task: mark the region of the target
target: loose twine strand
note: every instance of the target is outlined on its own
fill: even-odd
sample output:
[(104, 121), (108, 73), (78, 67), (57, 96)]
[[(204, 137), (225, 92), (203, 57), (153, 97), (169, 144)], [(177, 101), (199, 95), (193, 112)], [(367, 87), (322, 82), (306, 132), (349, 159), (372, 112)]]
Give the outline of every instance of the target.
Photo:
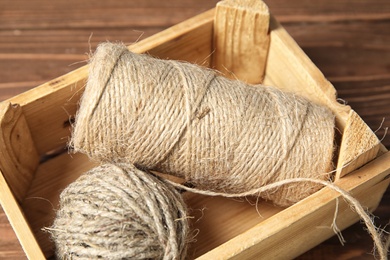
[[(202, 190), (195, 188), (193, 188), (168, 180), (167, 181), (177, 188), (198, 194), (210, 196), (221, 196), (229, 198), (240, 197), (254, 196), (265, 192), (274, 190), (277, 188), (288, 184), (295, 183), (309, 182), (318, 184), (324, 187), (326, 187), (339, 193), (342, 197), (347, 202), (363, 221), (366, 226), (369, 233), (373, 240), (381, 260), (386, 260), (387, 258), (388, 247), (390, 242), (386, 241), (386, 243), (383, 242), (378, 228), (374, 225), (373, 221), (370, 216), (370, 213), (366, 211), (358, 200), (353, 197), (350, 193), (333, 183), (316, 179), (306, 178), (296, 178), (292, 179), (288, 179), (272, 183), (265, 186), (240, 193), (225, 193)], [(336, 234), (338, 229), (334, 217), (332, 225)]]
[[(94, 160), (114, 163), (129, 162), (142, 169), (153, 170), (178, 176), (197, 187), (193, 188), (170, 182), (178, 188), (210, 196), (238, 197), (258, 195), (271, 200), (278, 205), (289, 206), (306, 197), (323, 187), (327, 187), (339, 193), (363, 220), (375, 244), (381, 259), (386, 259), (387, 249), (369, 215), (358, 201), (347, 192), (329, 181), (333, 149), (334, 117), (330, 111), (295, 95), (285, 93), (273, 88), (261, 86), (250, 86), (218, 76), (215, 72), (190, 64), (157, 60), (144, 55), (130, 53), (124, 45), (107, 43), (99, 46), (91, 62), (89, 79), (76, 118), (76, 123), (70, 144), (76, 152), (84, 153)], [(333, 223), (334, 231), (338, 227)]]

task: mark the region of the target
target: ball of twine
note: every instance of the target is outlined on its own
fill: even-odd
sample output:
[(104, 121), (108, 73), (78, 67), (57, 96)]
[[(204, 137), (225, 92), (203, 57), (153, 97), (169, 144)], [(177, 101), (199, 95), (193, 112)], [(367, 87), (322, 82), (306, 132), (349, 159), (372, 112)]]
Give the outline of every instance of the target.
[(62, 259), (184, 259), (186, 254), (186, 243), (189, 228), (186, 217), (186, 208), (180, 195), (171, 185), (152, 175), (142, 171), (129, 164), (106, 164), (93, 169), (68, 186), (60, 195), (60, 208), (57, 213), (54, 223), (49, 230), (55, 243), (57, 256)]
[[(199, 189), (230, 193), (239, 193), (260, 187), (280, 180), (303, 177), (327, 180), (332, 166), (334, 127), (334, 116), (328, 108), (313, 103), (295, 94), (283, 92), (275, 88), (258, 85), (253, 86), (224, 78), (214, 71), (191, 64), (168, 60), (159, 60), (146, 55), (132, 54), (123, 44), (104, 43), (99, 46), (91, 61), (88, 81), (80, 105), (71, 142), (75, 151), (85, 153), (95, 160), (110, 162), (130, 162), (143, 168), (155, 170), (181, 177)], [(291, 183), (259, 195), (279, 205), (288, 206), (317, 191), (321, 186), (314, 183)]]

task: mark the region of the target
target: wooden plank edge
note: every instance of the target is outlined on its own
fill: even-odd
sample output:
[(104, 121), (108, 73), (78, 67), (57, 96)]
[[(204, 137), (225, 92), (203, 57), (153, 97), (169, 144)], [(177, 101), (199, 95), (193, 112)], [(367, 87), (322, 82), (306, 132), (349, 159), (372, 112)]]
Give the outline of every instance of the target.
[(135, 53), (144, 53), (154, 49), (167, 42), (172, 41), (183, 35), (190, 33), (192, 31), (204, 26), (205, 25), (212, 22), (214, 18), (215, 8), (214, 8), (195, 16), (155, 34), (128, 47), (129, 50)]
[(383, 153), (386, 149), (374, 133), (366, 124), (355, 111), (351, 109), (349, 114), (343, 134), (339, 150), (339, 156), (336, 171), (336, 180), (341, 178), (370, 161), (374, 159), (379, 155)]
[(29, 259), (40, 260), (45, 258), (27, 222), (21, 209), (17, 203), (15, 198), (12, 193), (4, 177), (2, 172), (0, 170), (0, 204), (2, 205), (3, 209), (6, 214), (11, 225), (26, 255)]

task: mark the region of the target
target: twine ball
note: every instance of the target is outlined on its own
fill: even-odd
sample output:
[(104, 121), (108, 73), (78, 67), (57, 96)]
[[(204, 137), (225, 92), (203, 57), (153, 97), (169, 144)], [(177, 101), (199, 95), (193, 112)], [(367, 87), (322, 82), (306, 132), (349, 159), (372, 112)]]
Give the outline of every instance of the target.
[(186, 217), (186, 208), (180, 195), (172, 186), (151, 174), (142, 171), (129, 164), (106, 164), (93, 169), (68, 186), (60, 195), (60, 208), (50, 230), (56, 247), (56, 255), (60, 259), (184, 259), (186, 254), (186, 242), (189, 228)]
[[(89, 76), (76, 117), (71, 143), (74, 151), (84, 153), (94, 160), (106, 162), (130, 162), (140, 167), (178, 176), (198, 189), (234, 194), (248, 191), (282, 180), (302, 177), (324, 180), (329, 180), (332, 168), (334, 129), (334, 114), (326, 107), (312, 102), (296, 94), (285, 92), (273, 87), (258, 85), (249, 85), (242, 82), (228, 79), (211, 70), (192, 64), (170, 60), (160, 60), (149, 56), (132, 53), (122, 44), (104, 43), (99, 45), (90, 63)], [(289, 206), (319, 190), (323, 186), (313, 183), (293, 183), (259, 195), (281, 206)]]

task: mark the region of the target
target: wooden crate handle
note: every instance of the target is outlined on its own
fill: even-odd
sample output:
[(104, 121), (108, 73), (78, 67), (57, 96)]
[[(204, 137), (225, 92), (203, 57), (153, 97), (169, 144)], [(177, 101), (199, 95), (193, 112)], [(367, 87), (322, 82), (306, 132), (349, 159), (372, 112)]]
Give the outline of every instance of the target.
[(22, 112), (22, 108), (18, 105), (13, 105), (7, 102), (0, 103), (0, 168), (14, 195), (19, 202), (22, 202), (30, 186), (36, 170), (39, 164), (40, 159), (33, 140), (26, 120)]
[(241, 80), (251, 84), (257, 84), (263, 82), (270, 39), (269, 32), (270, 14), (268, 8), (264, 2), (259, 0), (227, 0), (217, 3), (214, 24), (214, 51), (212, 59), (212, 67), (220, 71), (227, 77)]

